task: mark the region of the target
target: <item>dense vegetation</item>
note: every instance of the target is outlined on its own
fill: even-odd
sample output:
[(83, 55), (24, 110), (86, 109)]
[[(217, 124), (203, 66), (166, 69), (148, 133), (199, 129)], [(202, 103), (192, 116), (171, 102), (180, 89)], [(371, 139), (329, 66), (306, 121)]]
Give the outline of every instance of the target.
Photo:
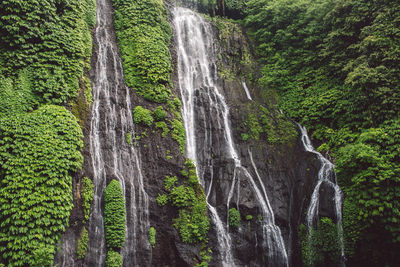
[(67, 225), (72, 207), (72, 174), (82, 165), (82, 132), (75, 117), (64, 107), (53, 104), (67, 105), (76, 99), (78, 90), (84, 79), (84, 73), (88, 69), (92, 46), (90, 30), (95, 21), (95, 0), (80, 1), (38, 0), (27, 1), (21, 0), (0, 1), (0, 184), (0, 263), (4, 263), (8, 266), (50, 266), (53, 261), (56, 243)]
[(117, 250), (121, 248), (125, 242), (126, 228), (126, 216), (125, 201), (123, 196), (122, 189), (120, 183), (116, 180), (112, 180), (105, 190), (104, 197), (105, 204), (104, 209), (104, 223), (106, 242), (108, 249), (115, 249)]
[(211, 259), (210, 255), (211, 253), (207, 247), (208, 241), (208, 237), (207, 237), (210, 225), (210, 220), (208, 216), (206, 197), (203, 189), (199, 183), (194, 163), (190, 160), (187, 160), (184, 167), (181, 172), (179, 180), (177, 176), (167, 176), (164, 181), (164, 188), (167, 194), (159, 194), (157, 201), (160, 206), (163, 206), (169, 203), (178, 209), (179, 213), (178, 217), (174, 219), (174, 226), (179, 232), (183, 242), (191, 244), (201, 244), (202, 248), (202, 262), (200, 262), (198, 266), (206, 265)]
[(346, 196), (343, 214), (348, 260), (351, 264), (364, 265), (395, 265), (395, 252), (399, 250), (400, 236), (399, 219), (400, 169), (399, 110), (400, 85), (400, 7), (397, 1), (352, 0), (348, 1), (332, 0), (250, 0), (246, 4), (247, 14), (245, 22), (257, 44), (257, 52), (263, 65), (262, 76), (259, 82), (265, 89), (267, 95), (279, 94), (279, 105), (287, 115), (307, 126), (315, 140), (321, 144), (318, 149), (323, 152), (329, 152), (337, 161), (338, 180)]

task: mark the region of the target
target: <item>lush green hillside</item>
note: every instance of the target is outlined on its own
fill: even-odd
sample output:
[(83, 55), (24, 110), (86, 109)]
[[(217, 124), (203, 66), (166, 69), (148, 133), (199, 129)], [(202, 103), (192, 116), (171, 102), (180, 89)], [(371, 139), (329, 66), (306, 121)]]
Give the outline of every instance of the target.
[(399, 250), (400, 236), (399, 222), (400, 218), (399, 204), (400, 186), (400, 124), (399, 119), (400, 101), (400, 6), (398, 1), (385, 1), (353, 0), (349, 1), (329, 0), (248, 0), (247, 5), (247, 15), (244, 23), (249, 29), (257, 45), (257, 51), (263, 65), (262, 76), (259, 82), (264, 88), (266, 97), (271, 96), (278, 92), (280, 106), (287, 115), (307, 126), (316, 142), (320, 144), (318, 150), (329, 153), (336, 160), (337, 166), (338, 181), (346, 195), (344, 205), (343, 218), (346, 241), (346, 247), (349, 263), (359, 266), (385, 266), (395, 266), (395, 253)]
[(80, 152), (83, 146), (81, 129), (77, 120), (69, 110), (69, 106), (76, 107), (75, 101), (79, 88), (83, 90), (88, 83), (84, 81), (84, 72), (88, 70), (92, 44), (90, 30), (95, 22), (95, 0), (82, 1), (36, 0), (5, 0), (0, 2), (0, 255), (0, 262), (8, 266), (48, 266), (52, 264), (56, 245), (61, 234), (67, 227), (72, 206), (72, 174), (81, 167), (83, 158)]

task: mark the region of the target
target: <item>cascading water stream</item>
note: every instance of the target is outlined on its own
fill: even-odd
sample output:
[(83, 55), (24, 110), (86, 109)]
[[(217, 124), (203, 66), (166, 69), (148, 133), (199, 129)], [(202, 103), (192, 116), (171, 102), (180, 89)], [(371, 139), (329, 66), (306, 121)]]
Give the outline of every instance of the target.
[(88, 266), (105, 266), (106, 249), (103, 220), (103, 197), (107, 179), (117, 179), (121, 184), (126, 202), (127, 214), (127, 224), (126, 241), (121, 253), (124, 259), (124, 266), (138, 266), (137, 258), (143, 257), (144, 253), (151, 251), (147, 238), (147, 230), (149, 226), (148, 196), (144, 189), (144, 183), (138, 151), (125, 141), (126, 134), (131, 133), (134, 137), (134, 125), (132, 115), (132, 108), (129, 91), (124, 83), (122, 71), (122, 65), (118, 53), (112, 18), (112, 6), (110, 0), (97, 0), (97, 21), (95, 33), (95, 42), (97, 49), (95, 56), (95, 64), (92, 71), (93, 102), (89, 136), (90, 160), (91, 174), (95, 188), (94, 199), (89, 225), (89, 247), (85, 260)]
[(301, 132), (301, 140), (305, 150), (312, 153), (316, 155), (321, 164), (320, 171), (319, 169), (317, 183), (313, 191), (308, 209), (306, 218), (307, 222), (307, 226), (309, 230), (314, 227), (319, 218), (318, 215), (319, 204), (320, 194), (320, 188), (323, 183), (334, 189), (335, 212), (337, 223), (338, 234), (340, 244), (341, 254), (342, 259), (345, 259), (343, 238), (342, 217), (342, 193), (339, 186), (337, 185), (336, 176), (334, 170), (334, 165), (321, 154), (314, 149), (308, 136), (306, 128), (298, 124), (297, 124)]
[(248, 100), (252, 100), (249, 90), (246, 83), (244, 82), (242, 82), (242, 85), (245, 91), (246, 95), (248, 99)]
[[(186, 130), (187, 146), (186, 150), (187, 156), (195, 162), (199, 179), (206, 193), (209, 209), (213, 222), (216, 227), (221, 264), (227, 266), (234, 266), (235, 264), (231, 248), (231, 239), (227, 230), (228, 224), (224, 225), (216, 208), (210, 204), (210, 193), (214, 182), (213, 163), (213, 146), (218, 144), (224, 147), (224, 151), (217, 156), (232, 165), (233, 177), (226, 206), (228, 210), (236, 183), (239, 190), (239, 174), (248, 179), (251, 185), (256, 198), (261, 207), (263, 214), (264, 248), (268, 250), (268, 261), (270, 266), (288, 266), (286, 251), (280, 229), (275, 225), (273, 213), (263, 184), (254, 163), (253, 167), (262, 190), (259, 187), (248, 170), (242, 166), (241, 161), (235, 149), (229, 119), (229, 110), (224, 97), (218, 90), (218, 78), (216, 64), (212, 59), (217, 58), (214, 45), (218, 42), (214, 41), (211, 25), (203, 17), (188, 9), (177, 7), (174, 10), (174, 22), (176, 33), (178, 61), (178, 76), (183, 105), (182, 114)], [(211, 178), (207, 185), (204, 177), (206, 173)], [(203, 140), (203, 146), (196, 143), (199, 138)], [(212, 129), (216, 129), (214, 133), (211, 133)], [(204, 132), (201, 136), (199, 132)]]

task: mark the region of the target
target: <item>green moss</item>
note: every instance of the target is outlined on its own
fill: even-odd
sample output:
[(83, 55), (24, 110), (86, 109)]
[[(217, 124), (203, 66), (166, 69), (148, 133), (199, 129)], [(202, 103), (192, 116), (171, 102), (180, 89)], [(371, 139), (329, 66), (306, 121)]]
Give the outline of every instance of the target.
[(105, 235), (107, 248), (112, 249), (110, 248), (117, 249), (122, 248), (125, 242), (126, 228), (126, 216), (125, 201), (120, 184), (117, 180), (112, 180), (105, 190), (104, 197), (105, 204), (104, 211), (104, 221)]
[(168, 135), (169, 131), (169, 129), (167, 125), (164, 121), (158, 121), (156, 122), (155, 123), (155, 127), (162, 130), (162, 134), (161, 132), (162, 137), (166, 137)]
[(152, 116), (152, 112), (149, 110), (140, 106), (136, 106), (133, 112), (133, 119), (136, 124), (142, 124), (146, 126), (151, 126), (154, 120)]
[(156, 242), (156, 229), (154, 227), (150, 227), (149, 230), (148, 234), (149, 242), (154, 249)]
[(129, 131), (128, 134), (127, 132), (125, 137), (127, 144), (131, 145), (132, 143), (132, 135)]
[(174, 139), (179, 145), (180, 150), (182, 154), (184, 154), (186, 142), (185, 131), (182, 121), (177, 119), (170, 120), (172, 129), (171, 133), (172, 139)]
[(166, 150), (166, 159), (168, 160), (172, 159), (172, 155), (169, 153), (171, 153), (170, 150)]
[(81, 233), (81, 234), (78, 240), (77, 251), (77, 255), (78, 259), (84, 259), (85, 256), (88, 248), (88, 243), (89, 239), (88, 236), (88, 232), (85, 227), (83, 227)]
[(93, 200), (94, 194), (94, 187), (93, 183), (89, 178), (85, 177), (82, 180), (82, 187), (81, 191), (82, 203), (84, 213), (84, 217), (87, 222), (89, 219), (90, 214), (91, 204)]
[(122, 257), (119, 253), (112, 250), (110, 250), (107, 252), (106, 261), (106, 267), (122, 267), (123, 262), (123, 258)]
[(239, 224), (241, 220), (241, 217), (239, 211), (235, 208), (230, 208), (228, 212), (228, 216), (229, 226), (234, 228), (238, 228)]

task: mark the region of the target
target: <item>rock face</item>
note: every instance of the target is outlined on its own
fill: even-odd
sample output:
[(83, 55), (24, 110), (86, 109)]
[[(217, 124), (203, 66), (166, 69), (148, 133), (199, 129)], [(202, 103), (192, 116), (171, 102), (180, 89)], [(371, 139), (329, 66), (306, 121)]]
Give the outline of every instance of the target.
[[(226, 131), (217, 118), (219, 112), (211, 105), (220, 101), (211, 92), (211, 88), (200, 84), (195, 85), (194, 117), (198, 172), (209, 203), (216, 211), (231, 242), (233, 263), (238, 266), (285, 266), (281, 258), (276, 261), (268, 255), (272, 248), (267, 239), (266, 213), (261, 204), (269, 202), (274, 225), (280, 230), (289, 266), (301, 266), (300, 247), (297, 234), (299, 225), (304, 221), (311, 194), (316, 183), (319, 163), (314, 154), (305, 151), (298, 137), (286, 142), (271, 142), (269, 132), (265, 130), (259, 138), (244, 140), (243, 134), (250, 130), (246, 120), (254, 110), (265, 109), (275, 131), (283, 135), (297, 128), (273, 107), (274, 100), (265, 102), (256, 83), (258, 69), (248, 40), (240, 27), (225, 21), (213, 20), (210, 26), (213, 43), (209, 43), (209, 57), (213, 58), (210, 67), (217, 90), (223, 96), (229, 110), (228, 117), (232, 142), (238, 158), (233, 159), (227, 148)], [(161, 207), (157, 204), (156, 197), (164, 192), (163, 178), (167, 175), (178, 175), (186, 159), (181, 153), (178, 145), (170, 136), (162, 137), (161, 130), (133, 124), (131, 113), (137, 104), (152, 110), (158, 105), (144, 100), (124, 85), (122, 71), (112, 23), (111, 0), (98, 0), (98, 22), (91, 77), (94, 85), (94, 101), (91, 116), (87, 116), (85, 135), (85, 161), (83, 171), (77, 174), (74, 184), (74, 195), (75, 207), (71, 216), (70, 225), (62, 239), (62, 245), (55, 261), (61, 266), (105, 266), (105, 247), (102, 220), (104, 205), (102, 192), (111, 179), (117, 179), (123, 185), (127, 206), (127, 242), (121, 253), (124, 257), (124, 266), (192, 266), (200, 261), (199, 246), (184, 244), (172, 223), (178, 215), (177, 209), (168, 205)], [(95, 197), (89, 222), (84, 225), (79, 194), (79, 180), (85, 175), (93, 180), (95, 185)], [(220, 250), (217, 227), (215, 221), (209, 234), (209, 246), (214, 253), (210, 266), (220, 266), (224, 260)], [(89, 230), (89, 250), (84, 260), (77, 260), (76, 245), (83, 225)], [(178, 68), (177, 37), (171, 49), (176, 69), (174, 76), (175, 94), (181, 95)], [(229, 208), (237, 208), (242, 216), (238, 229), (227, 226)], [(323, 214), (332, 214), (330, 196), (319, 205)], [(153, 249), (148, 242), (148, 227), (156, 228), (156, 243)], [(126, 133), (142, 137), (132, 144), (126, 142)], [(252, 100), (249, 100), (242, 83), (247, 84)], [(259, 190), (262, 201), (254, 188)], [(171, 26), (174, 18), (171, 14)]]

